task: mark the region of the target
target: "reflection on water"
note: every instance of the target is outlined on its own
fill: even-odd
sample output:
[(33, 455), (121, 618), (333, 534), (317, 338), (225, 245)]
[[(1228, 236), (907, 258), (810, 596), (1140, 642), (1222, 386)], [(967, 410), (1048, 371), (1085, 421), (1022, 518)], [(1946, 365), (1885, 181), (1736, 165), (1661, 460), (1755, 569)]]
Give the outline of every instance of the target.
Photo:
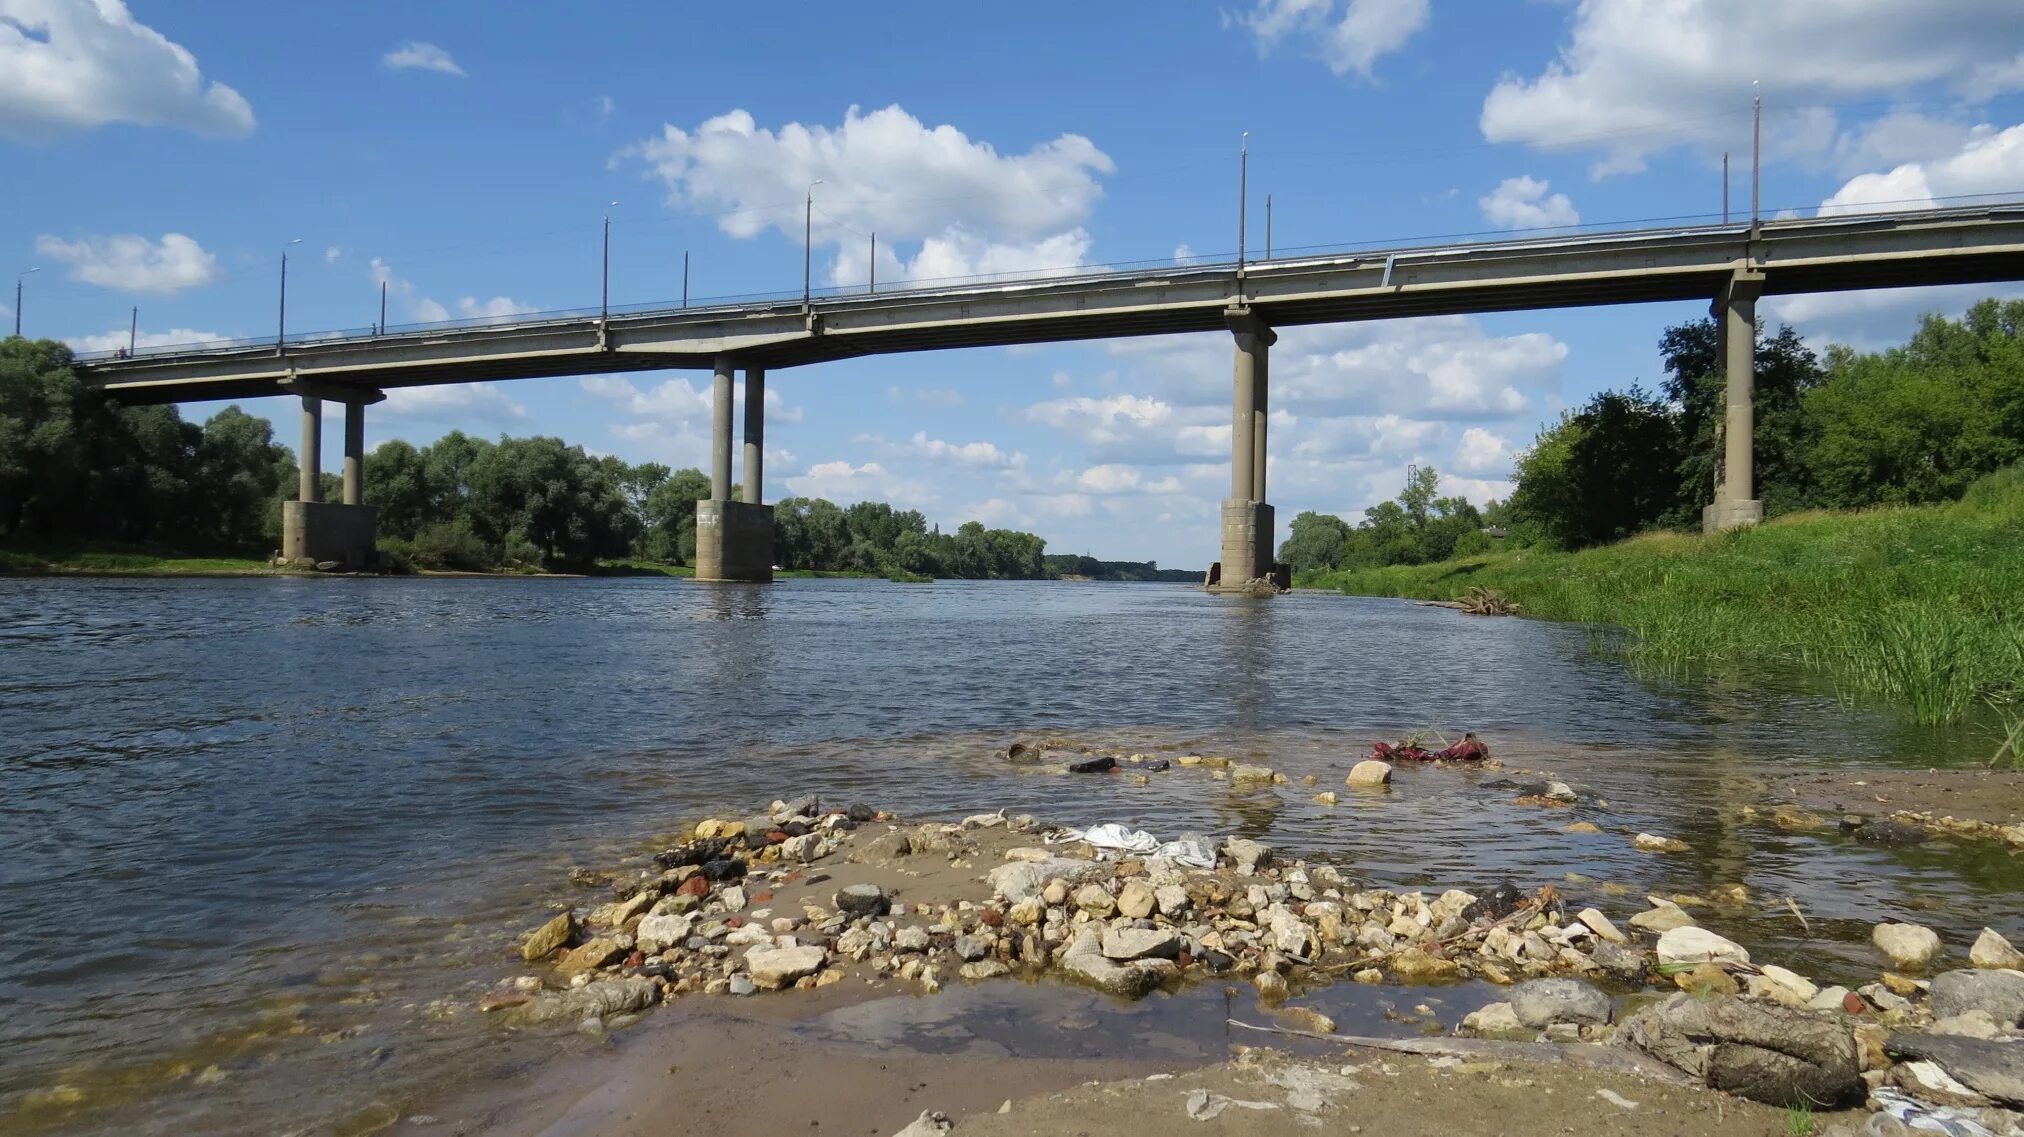
[[(1707, 922), (1823, 977), (1871, 966), (1857, 943), (1880, 914), (1915, 915), (1956, 939), (1980, 927), (1988, 900), (2023, 886), (2012, 858), (1945, 845), (1889, 853), (1738, 820), (1793, 762), (1928, 760), (1949, 742), (1841, 708), (1818, 692), (1637, 682), (1571, 628), (1340, 597), (1218, 598), (1185, 587), (812, 581), (718, 589), (665, 580), (258, 580), (0, 582), (0, 927), (29, 930), (0, 940), (0, 1129), (248, 1132), (374, 1125), (420, 1080), (514, 1061), (470, 1009), (473, 993), (501, 974), (503, 952), (573, 863), (614, 860), (683, 821), (807, 790), (939, 817), (1004, 806), (1060, 820), (1251, 835), (1388, 886), (1560, 883), (1572, 897), (1626, 915), (1647, 890), (1693, 894), (1741, 881), (1752, 903), (1703, 911)], [(1512, 764), (1552, 768), (1608, 803), (1565, 812), (1522, 807), (1476, 772), (1407, 769), (1392, 792), (1314, 803), (1373, 739), (1425, 727), (1479, 730)], [(1240, 792), (1196, 769), (1134, 779), (1039, 777), (991, 758), (1013, 731), (1051, 732), (1167, 753), (1201, 749), (1270, 763), (1289, 784)], [(1644, 828), (1687, 838), (1693, 853), (1663, 858), (1631, 852), (1624, 836)], [(1610, 831), (1586, 837), (1561, 832), (1579, 816)]]

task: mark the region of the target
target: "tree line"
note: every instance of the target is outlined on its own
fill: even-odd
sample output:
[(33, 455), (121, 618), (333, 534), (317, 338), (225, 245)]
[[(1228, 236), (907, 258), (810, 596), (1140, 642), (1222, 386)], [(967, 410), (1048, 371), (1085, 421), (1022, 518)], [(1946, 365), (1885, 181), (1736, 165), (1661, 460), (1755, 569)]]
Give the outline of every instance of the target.
[(1506, 510), (1495, 502), (1485, 511), (1459, 496), (1438, 497), (1439, 474), (1430, 466), (1414, 468), (1400, 497), (1367, 509), (1362, 520), (1354, 527), (1335, 514), (1301, 512), (1291, 524), (1288, 538), (1280, 547), (1278, 558), (1298, 572), (1366, 569), (1397, 564), (1423, 564), (1486, 551), (1495, 544), (1484, 528), (1502, 521)]
[[(200, 424), (184, 420), (175, 405), (126, 407), (87, 388), (72, 370), (70, 350), (60, 343), (12, 338), (0, 341), (0, 541), (153, 545), (189, 552), (266, 555), (280, 544), (281, 503), (297, 493), (297, 456), (274, 440), (269, 422), (230, 405)], [(454, 430), (425, 447), (394, 439), (375, 448), (364, 463), (364, 501), (377, 508), (380, 547), (418, 568), (488, 571), (507, 567), (581, 572), (604, 560), (633, 559), (677, 566), (694, 562), (696, 502), (709, 496), (709, 479), (699, 471), (597, 456), (555, 437), (480, 439)], [(824, 499), (787, 498), (776, 504), (775, 563), (785, 568), (984, 579), (1046, 579), (1045, 541), (1033, 534), (966, 523), (951, 534), (930, 527), (921, 513), (869, 501), (841, 507)], [(323, 499), (338, 500), (339, 478), (322, 474)]]

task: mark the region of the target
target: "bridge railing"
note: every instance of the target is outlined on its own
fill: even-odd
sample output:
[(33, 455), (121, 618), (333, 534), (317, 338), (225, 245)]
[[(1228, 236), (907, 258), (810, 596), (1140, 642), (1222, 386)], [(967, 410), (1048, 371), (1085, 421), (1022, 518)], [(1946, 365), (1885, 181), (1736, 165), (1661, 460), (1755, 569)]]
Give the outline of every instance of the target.
[[(87, 363), (259, 351), (337, 344), (367, 344), (379, 339), (423, 337), (489, 329), (533, 331), (611, 319), (750, 312), (758, 308), (799, 308), (804, 292), (791, 290), (717, 295), (689, 300), (535, 311), (460, 319), (294, 332), (285, 336), (246, 337), (73, 353), (74, 360)], [(1254, 250), (1241, 261), (1244, 268), (1283, 267), (1289, 263), (1383, 256), (1397, 258), (1644, 239), (1659, 235), (1734, 234), (1750, 228), (1750, 220), (1711, 214), (1682, 215), (1523, 230), (1480, 230), (1418, 237), (1403, 243), (1396, 239), (1275, 248), (1269, 258)], [(826, 304), (977, 291), (989, 287), (1022, 288), (1143, 278), (1162, 273), (1230, 273), (1240, 265), (1236, 250), (1186, 256), (1109, 262), (940, 278), (909, 278), (890, 286), (836, 285), (810, 289), (808, 299)], [(1909, 203), (1870, 203), (1881, 208), (1796, 216), (1789, 209), (1762, 224), (1768, 229), (1980, 216), (1993, 206), (2024, 206), (2024, 193), (2011, 192), (1936, 199), (1949, 204), (1927, 209), (1888, 208)]]

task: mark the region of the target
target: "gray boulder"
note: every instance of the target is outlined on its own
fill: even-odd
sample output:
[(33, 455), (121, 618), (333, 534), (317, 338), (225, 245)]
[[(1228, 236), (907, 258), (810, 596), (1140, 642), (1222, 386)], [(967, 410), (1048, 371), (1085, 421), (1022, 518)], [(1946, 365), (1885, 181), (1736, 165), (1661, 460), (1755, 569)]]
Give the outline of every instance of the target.
[(996, 867), (987, 874), (987, 878), (996, 894), (1014, 903), (1039, 895), (1050, 881), (1057, 878), (1075, 881), (1100, 869), (1095, 862), (1083, 859), (1058, 857), (1045, 860), (1009, 862)]
[(1981, 1094), (2013, 1108), (2024, 1107), (2024, 1042), (2010, 1042), (1928, 1034), (1905, 1033), (1891, 1035), (1884, 1045), (1887, 1052), (1902, 1059), (1924, 1060), (1936, 1063), (1960, 1083)]
[(1836, 1015), (1724, 997), (1700, 1000), (1683, 992), (1633, 1015), (1620, 1027), (1619, 1038), (1625, 1044), (1697, 1077), (1713, 1088), (1771, 1105), (1790, 1106), (1805, 1103), (1827, 1108), (1859, 1097), (1865, 1089), (1860, 1073), (1858, 1049), (1849, 1027)]
[(833, 894), (832, 900), (839, 911), (851, 917), (883, 915), (889, 908), (889, 900), (883, 890), (875, 884), (857, 884), (844, 887)]
[(1999, 1025), (2007, 1028), (2024, 1021), (2024, 972), (2008, 970), (1960, 969), (1942, 973), (1931, 980), (1931, 1008), (1935, 1018), (1947, 1018), (1974, 1010), (1985, 1010)]
[(1105, 956), (1099, 935), (1094, 929), (1084, 929), (1062, 952), (1057, 964), (1070, 978), (1110, 994), (1133, 999), (1142, 997), (1159, 985), (1173, 964), (1165, 961), (1147, 961), (1121, 965)]
[(1519, 1022), (1529, 1028), (1539, 1029), (1555, 1023), (1606, 1024), (1611, 1016), (1612, 1002), (1608, 995), (1586, 982), (1568, 978), (1545, 978), (1520, 983), (1510, 990), (1508, 1000)]

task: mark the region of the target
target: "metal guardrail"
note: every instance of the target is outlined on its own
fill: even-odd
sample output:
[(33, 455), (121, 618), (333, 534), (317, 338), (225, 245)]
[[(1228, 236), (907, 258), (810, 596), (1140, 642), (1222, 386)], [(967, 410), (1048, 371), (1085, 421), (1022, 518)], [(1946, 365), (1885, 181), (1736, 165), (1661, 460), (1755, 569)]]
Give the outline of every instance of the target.
[[(1650, 219), (1668, 223), (1628, 228), (1560, 227), (1531, 236), (1486, 231), (1420, 239), (1430, 243), (1392, 244), (1377, 241), (1276, 250), (1269, 260), (1228, 252), (1177, 260), (1167, 258), (914, 281), (877, 291), (855, 286), (835, 286), (812, 290), (810, 300), (827, 306), (1075, 284), (1123, 283), (1177, 274), (1259, 272), (1310, 263), (1336, 263), (1381, 257), (1391, 260), (1620, 243), (1661, 237), (1740, 236), (1752, 230), (1751, 221), (1711, 221), (1712, 214)], [(290, 333), (277, 343), (276, 336), (252, 337), (75, 353), (72, 359), (86, 364), (275, 350), (279, 347), (371, 343), (378, 340), (482, 330), (532, 331), (601, 320), (607, 310), (591, 307), (398, 325)], [(1787, 218), (1758, 223), (1759, 231), (1772, 233), (1873, 225), (1881, 220), (1899, 224), (1988, 217), (2013, 210), (2024, 213), (2024, 199), (2013, 195), (1979, 195), (2004, 198), (1984, 205)], [(706, 297), (682, 305), (666, 301), (610, 307), (610, 320), (746, 314), (782, 308), (800, 309), (804, 294), (796, 290)]]

